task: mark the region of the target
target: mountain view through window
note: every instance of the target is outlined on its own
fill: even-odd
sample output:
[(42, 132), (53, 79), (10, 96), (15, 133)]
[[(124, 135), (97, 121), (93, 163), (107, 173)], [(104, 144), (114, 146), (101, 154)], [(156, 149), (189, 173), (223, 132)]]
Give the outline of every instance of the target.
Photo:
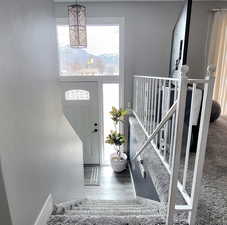
[(69, 34), (69, 29), (68, 25), (57, 25), (58, 45), (59, 52), (60, 70), (60, 76), (72, 76), (79, 75), (83, 76), (102, 75), (119, 75), (119, 26), (115, 25), (87, 25), (87, 31), (88, 45), (86, 49), (72, 48), (70, 47)]

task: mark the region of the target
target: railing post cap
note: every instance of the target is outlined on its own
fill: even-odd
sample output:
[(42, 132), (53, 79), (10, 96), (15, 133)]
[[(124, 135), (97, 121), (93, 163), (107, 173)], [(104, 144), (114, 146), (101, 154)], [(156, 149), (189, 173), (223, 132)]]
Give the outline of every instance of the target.
[(189, 66), (187, 65), (182, 65), (181, 69), (181, 73), (184, 75), (186, 75), (189, 71)]
[(209, 75), (213, 75), (216, 71), (216, 66), (212, 64), (207, 67), (207, 71)]

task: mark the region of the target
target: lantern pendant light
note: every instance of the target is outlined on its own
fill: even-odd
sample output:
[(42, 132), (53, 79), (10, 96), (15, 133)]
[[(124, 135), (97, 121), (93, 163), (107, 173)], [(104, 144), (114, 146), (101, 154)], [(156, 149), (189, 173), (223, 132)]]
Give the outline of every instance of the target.
[(77, 4), (70, 5), (68, 6), (69, 24), (69, 30), (70, 42), (70, 46), (73, 48), (87, 48), (87, 37), (86, 18), (86, 7), (76, 3)]

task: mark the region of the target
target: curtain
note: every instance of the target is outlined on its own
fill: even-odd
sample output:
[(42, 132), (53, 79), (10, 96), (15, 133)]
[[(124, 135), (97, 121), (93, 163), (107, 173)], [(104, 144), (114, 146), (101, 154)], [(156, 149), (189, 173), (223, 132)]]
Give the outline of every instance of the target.
[(215, 82), (214, 92), (213, 99), (220, 103), (222, 111), (222, 115), (227, 115), (227, 12), (225, 11), (224, 11), (215, 12), (212, 28), (208, 58), (208, 64), (211, 64), (216, 65)]

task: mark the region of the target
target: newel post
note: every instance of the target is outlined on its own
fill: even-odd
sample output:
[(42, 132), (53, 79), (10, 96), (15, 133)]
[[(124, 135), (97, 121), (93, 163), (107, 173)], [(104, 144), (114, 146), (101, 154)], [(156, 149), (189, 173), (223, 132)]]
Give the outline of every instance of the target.
[(172, 164), (170, 178), (169, 194), (168, 201), (167, 222), (166, 220), (167, 225), (172, 225), (174, 221), (174, 217), (176, 201), (177, 186), (178, 180), (178, 174), (180, 163), (181, 148), (182, 142), (183, 130), (184, 120), (185, 108), (187, 91), (188, 79), (187, 74), (189, 70), (189, 66), (185, 65), (181, 67), (181, 74), (179, 78), (178, 89), (178, 96), (177, 103), (176, 116), (175, 133), (173, 149)]
[(190, 225), (195, 225), (196, 221), (196, 217), (198, 205), (200, 190), (201, 182), (203, 171), (203, 169), (205, 158), (206, 149), (208, 132), (209, 128), (212, 103), (212, 99), (214, 83), (215, 77), (214, 79), (214, 74), (217, 68), (213, 65), (209, 65), (207, 69), (207, 73), (206, 82), (204, 86), (204, 90), (201, 115), (199, 133), (197, 147), (196, 155), (194, 172), (192, 184), (192, 190), (191, 195), (192, 203), (191, 201), (192, 206), (192, 210), (189, 214), (188, 221)]

